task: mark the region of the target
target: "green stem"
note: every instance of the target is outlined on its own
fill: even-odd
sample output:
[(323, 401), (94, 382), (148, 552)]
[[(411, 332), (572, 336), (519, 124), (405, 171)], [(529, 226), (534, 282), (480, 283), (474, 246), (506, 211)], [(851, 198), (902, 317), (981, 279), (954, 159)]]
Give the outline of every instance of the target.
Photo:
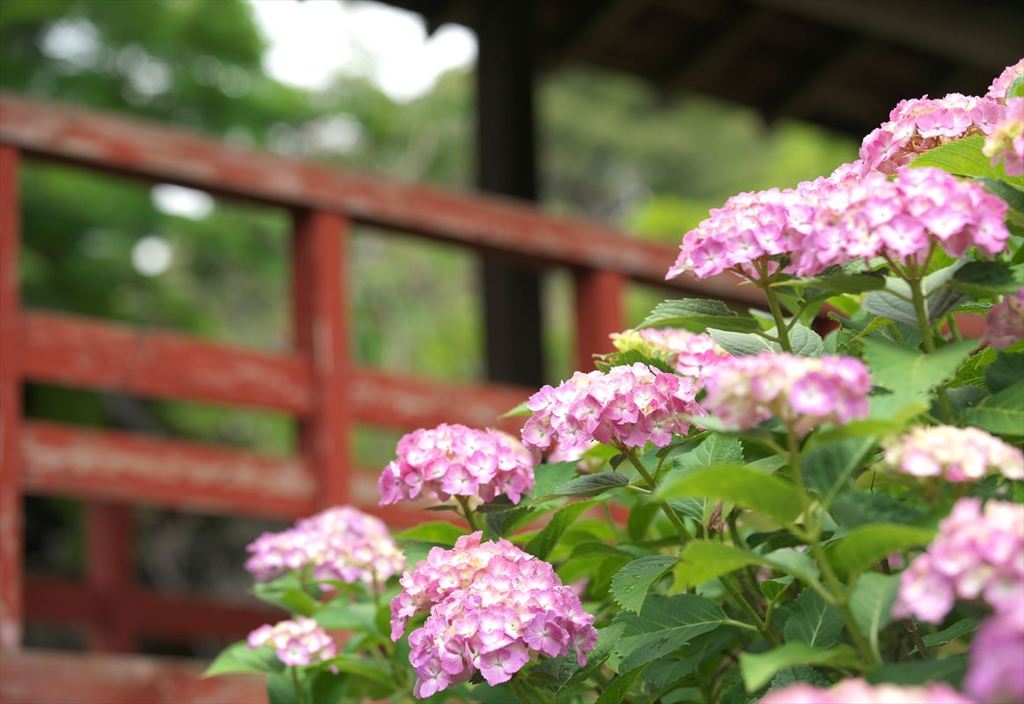
[(465, 518), (472, 532), (480, 530), (474, 514), (469, 505), (467, 497), (461, 496), (455, 496), (462, 509)]
[[(659, 505), (669, 520), (675, 528), (679, 536), (681, 545), (685, 545), (692, 540), (692, 536), (682, 521), (671, 508), (664, 502), (659, 502)], [(653, 493), (656, 489), (656, 482), (637, 457), (634, 450), (630, 448), (620, 447), (620, 449), (644, 480)]]
[(935, 351), (935, 345), (931, 327), (928, 317), (926, 299), (923, 292), (921, 279), (917, 278), (913, 278), (908, 281), (911, 289), (913, 303), (920, 331), (922, 335), (922, 345), (926, 353), (931, 353)]
[[(825, 586), (831, 597), (831, 601), (837, 609), (855, 646), (863, 658), (872, 665), (881, 664), (877, 655), (861, 631), (848, 605), (848, 593), (838, 578), (822, 548), (820, 541), (821, 535), (821, 519), (808, 515), (806, 519), (807, 526), (804, 537), (810, 548), (810, 552), (825, 579)], [(790, 428), (787, 433), (790, 467), (793, 478), (801, 492), (805, 505), (809, 505), (810, 501), (803, 481), (800, 444), (795, 432)]]
[(776, 324), (776, 334), (780, 345), (785, 352), (792, 352), (792, 348), (789, 336), (789, 328), (786, 322), (776, 295), (769, 285), (765, 284), (761, 287), (766, 296), (770, 311)]
[[(928, 316), (926, 301), (922, 286), (922, 280), (919, 276), (906, 279), (911, 289), (913, 303), (919, 327), (922, 337), (922, 345), (925, 352), (929, 354), (935, 352), (935, 343), (931, 325)], [(941, 385), (936, 389), (944, 421), (951, 422), (954, 414), (945, 387)]]
[(741, 629), (750, 631), (754, 632), (758, 632), (758, 629), (754, 626), (745, 622), (732, 619), (727, 619), (722, 622), (722, 625), (724, 625), (736, 627)]
[(947, 315), (947, 322), (951, 336), (954, 341), (960, 341), (964, 339), (959, 328), (954, 314)]
[[(763, 603), (767, 613), (768, 604), (767, 600), (763, 598), (757, 586), (756, 576), (752, 567), (749, 566), (740, 570), (740, 583), (746, 593), (751, 596), (754, 600)], [(739, 532), (737, 524), (738, 511), (732, 510), (726, 518), (725, 522), (727, 526), (730, 537), (734, 546), (741, 549), (746, 549), (746, 544)]]
[(381, 594), (380, 584), (376, 572), (372, 571), (371, 573), (372, 577), (372, 581), (371, 588), (375, 609), (379, 611), (381, 604), (380, 598)]
[(921, 656), (926, 659), (929, 659), (933, 656), (930, 650), (924, 643), (916, 624), (912, 618), (904, 621), (904, 627)]
[[(548, 704), (549, 699), (542, 690), (526, 681), (524, 681), (525, 687), (534, 695), (541, 704)], [(555, 694), (551, 701), (555, 701), (557, 698), (557, 694)]]
[(730, 575), (725, 575), (719, 579), (733, 599), (750, 618), (753, 622), (753, 625), (747, 624), (743, 624), (747, 630), (754, 630), (761, 633), (766, 639), (775, 645), (780, 645), (781, 641), (776, 633), (767, 626), (758, 613), (743, 595), (734, 578)]
[(290, 667), (289, 669), (292, 685), (296, 694), (296, 700), (298, 704), (306, 704), (305, 692), (299, 680), (298, 669), (295, 667)]
[(790, 427), (787, 431), (787, 446), (789, 457), (790, 468), (793, 480), (799, 489), (801, 494), (801, 498), (805, 506), (809, 503), (809, 499), (802, 474), (802, 460), (800, 442), (795, 431)]
[(811, 545), (811, 553), (825, 578), (825, 584), (833, 596), (837, 608), (849, 634), (861, 656), (871, 665), (881, 664), (877, 654), (861, 631), (849, 607), (848, 594), (836, 575), (827, 557), (821, 547), (819, 540), (815, 540)]
[(522, 687), (522, 686), (514, 677), (508, 681), (509, 687), (520, 703), (521, 704), (532, 704), (532, 703), (529, 697)]

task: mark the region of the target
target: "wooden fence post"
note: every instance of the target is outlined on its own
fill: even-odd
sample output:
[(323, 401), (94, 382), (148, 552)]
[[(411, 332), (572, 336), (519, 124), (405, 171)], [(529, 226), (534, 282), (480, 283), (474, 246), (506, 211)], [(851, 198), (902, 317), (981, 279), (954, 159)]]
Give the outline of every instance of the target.
[(86, 580), (99, 608), (101, 616), (97, 625), (89, 630), (89, 649), (101, 652), (132, 652), (137, 648), (136, 635), (126, 606), (132, 601), (136, 590), (134, 523), (131, 507), (123, 504), (102, 503), (88, 505), (85, 515), (86, 557)]
[(346, 394), (346, 379), (350, 373), (344, 256), (349, 221), (339, 214), (320, 211), (300, 211), (296, 213), (292, 248), (293, 266), (294, 346), (310, 361), (313, 383), (313, 414), (300, 424), (300, 451), (313, 470), (318, 482), (317, 506), (321, 508), (349, 502), (351, 489), (350, 416)]
[(18, 174), (19, 154), (15, 147), (0, 144), (0, 650), (16, 650), (21, 646), (23, 611), (23, 567), (22, 562), (23, 522), (20, 483), (20, 431), (22, 408), (22, 390), (19, 359), (21, 334), (19, 280), (20, 209), (18, 197)]
[(622, 330), (624, 325), (623, 304), (625, 280), (622, 275), (614, 272), (590, 269), (582, 269), (575, 272), (576, 347), (575, 352), (576, 370), (587, 371), (593, 369), (593, 355), (612, 351), (613, 347), (608, 335)]

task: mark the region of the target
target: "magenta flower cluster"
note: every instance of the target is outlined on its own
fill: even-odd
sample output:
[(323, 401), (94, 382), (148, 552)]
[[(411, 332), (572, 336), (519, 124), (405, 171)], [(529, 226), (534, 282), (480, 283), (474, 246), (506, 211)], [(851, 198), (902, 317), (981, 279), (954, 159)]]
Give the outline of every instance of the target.
[(986, 339), (989, 345), (995, 349), (1004, 349), (1024, 338), (1024, 289), (1020, 289), (1016, 293), (1007, 295), (990, 309), (986, 317), (987, 328)]
[(665, 277), (671, 279), (685, 272), (690, 272), (702, 279), (736, 268), (755, 279), (763, 279), (777, 270), (779, 264), (774, 259), (798, 250), (801, 236), (790, 224), (790, 210), (801, 206), (802, 196), (795, 190), (770, 189), (766, 191), (741, 193), (728, 199), (722, 207), (710, 210), (710, 216), (684, 235), (677, 260)]
[(381, 505), (392, 504), (404, 499), (414, 500), (421, 495), (431, 495), (444, 502), (455, 496), (486, 502), (504, 494), (515, 504), (534, 486), (534, 457), (515, 438), (503, 432), (491, 429), (478, 430), (457, 424), (442, 424), (432, 429), (419, 429), (402, 437), (397, 446), (397, 459), (390, 462), (380, 476), (378, 484)]
[(814, 275), (831, 266), (880, 257), (903, 263), (922, 263), (936, 245), (952, 256), (959, 257), (974, 246), (984, 255), (993, 256), (1005, 248), (1009, 235), (1004, 221), (1008, 204), (974, 182), (962, 181), (938, 168), (923, 167), (900, 170), (891, 180), (876, 171), (857, 178), (848, 175), (840, 180), (822, 180), (813, 188), (806, 188), (808, 201), (814, 205), (810, 219), (801, 227), (808, 232), (789, 271), (800, 276)]
[(966, 691), (983, 702), (1024, 702), (1024, 591), (1009, 610), (986, 619), (975, 635), (970, 647), (969, 667), (962, 685)]
[(866, 136), (861, 144), (860, 157), (866, 168), (891, 175), (919, 154), (953, 140), (974, 134), (987, 132), (1003, 118), (1004, 108), (995, 98), (970, 96), (954, 93), (939, 99), (920, 98), (900, 101), (890, 113), (889, 120)]
[(349, 583), (361, 582), (367, 584), (382, 582), (404, 570), (405, 564), (404, 557), (393, 541), (384, 523), (375, 517), (348, 506), (332, 508), (313, 516), (299, 520), (292, 528), (278, 533), (264, 533), (246, 548), (251, 554), (244, 567), (259, 581), (269, 580), (287, 571), (312, 568), (314, 577), (319, 580), (337, 580)]
[(272, 626), (267, 624), (256, 629), (248, 635), (247, 642), (250, 648), (272, 647), (280, 661), (289, 666), (303, 666), (315, 664), (332, 659), (337, 655), (336, 645), (329, 635), (313, 619), (301, 617), (294, 620), (282, 621)]
[(556, 658), (573, 651), (581, 667), (596, 643), (597, 633), (593, 626), (593, 616), (584, 612), (573, 588), (562, 585), (551, 565), (518, 549), (507, 541), (481, 542), (481, 532), (459, 538), (452, 550), (434, 547), (425, 559), (400, 579), (404, 590), (391, 601), (392, 640), (399, 640), (411, 616), (430, 610), (425, 623), (409, 635), (410, 661), (417, 675), (414, 694), (423, 699), (456, 683), (468, 681), (477, 670), (491, 686), (506, 682), (533, 658), (541, 654)]
[(606, 373), (598, 371), (587, 373), (578, 372), (557, 387), (545, 386), (529, 398), (527, 405), (533, 413), (524, 426), (522, 432), (523, 441), (529, 447), (545, 450), (556, 443), (560, 451), (567, 454), (586, 449), (594, 441), (629, 447), (641, 447), (649, 441), (661, 447), (668, 445), (674, 433), (684, 435), (690, 430), (686, 415), (702, 413), (694, 399), (696, 391), (693, 381), (640, 363), (614, 367)]
[(863, 363), (852, 357), (828, 356), (813, 358), (783, 353), (768, 352), (753, 356), (733, 357), (718, 364), (706, 382), (707, 394), (701, 405), (730, 429), (746, 429), (775, 416), (802, 437), (823, 423), (843, 423), (865, 417), (868, 411), (868, 393), (871, 387), (869, 372)]
[(977, 428), (960, 428), (949, 426), (918, 427), (886, 447), (885, 463), (899, 472), (918, 477), (939, 477), (950, 482), (976, 482), (991, 473), (998, 473), (1012, 480), (1024, 480), (1024, 452)]
[(860, 166), (853, 164), (842, 167), (829, 177), (801, 184), (794, 189), (736, 196), (683, 237), (678, 258), (665, 278), (671, 278), (690, 270), (701, 279), (732, 269), (760, 281), (780, 271), (801, 276), (813, 276), (832, 266), (884, 256), (899, 262), (921, 262), (937, 246), (957, 258), (974, 245), (983, 254), (993, 256), (1005, 248), (1009, 235), (1004, 222), (1007, 204), (974, 182), (962, 181), (940, 169), (927, 167), (901, 170), (893, 180), (878, 172), (859, 173)]
[(924, 686), (904, 686), (889, 684), (871, 685), (860, 679), (846, 679), (827, 689), (819, 688), (801, 682), (768, 694), (760, 700), (760, 704), (976, 704), (974, 701), (958, 693), (947, 684), (932, 684)]
[(987, 134), (982, 152), (992, 159), (992, 165), (1003, 163), (1007, 176), (1024, 176), (1024, 97), (1014, 97), (1007, 101), (1004, 119), (991, 127)]
[(952, 608), (956, 599), (983, 599), (998, 613), (1009, 612), (1024, 601), (1024, 505), (990, 500), (983, 506), (978, 498), (964, 498), (957, 502), (949, 516), (940, 523), (938, 535), (925, 552), (916, 558), (902, 575), (898, 597), (892, 611), (894, 617), (903, 618), (913, 616), (930, 623), (939, 623)]

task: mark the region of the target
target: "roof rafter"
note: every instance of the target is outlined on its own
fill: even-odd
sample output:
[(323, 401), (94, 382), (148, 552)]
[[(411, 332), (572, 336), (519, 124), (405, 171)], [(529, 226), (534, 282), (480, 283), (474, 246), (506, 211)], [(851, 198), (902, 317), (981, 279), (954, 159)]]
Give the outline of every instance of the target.
[(747, 0), (754, 5), (774, 9), (815, 21), (824, 23), (959, 61), (982, 66), (996, 64), (1005, 65), (1017, 60), (1022, 46), (1019, 6), (1016, 11), (1010, 3), (988, 2), (958, 2), (954, 0), (798, 0)]

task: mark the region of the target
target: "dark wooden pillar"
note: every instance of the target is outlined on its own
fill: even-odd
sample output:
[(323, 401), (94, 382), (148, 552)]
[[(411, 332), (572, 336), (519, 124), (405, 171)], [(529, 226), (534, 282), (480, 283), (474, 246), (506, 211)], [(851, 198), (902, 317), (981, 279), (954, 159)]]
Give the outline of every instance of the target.
[[(534, 101), (533, 0), (489, 0), (478, 4), (477, 117), (478, 186), (483, 190), (533, 200), (537, 198), (536, 158)], [(485, 319), (487, 376), (490, 380), (536, 386), (543, 383), (543, 373), (540, 277), (537, 272), (486, 255), (481, 263)]]

